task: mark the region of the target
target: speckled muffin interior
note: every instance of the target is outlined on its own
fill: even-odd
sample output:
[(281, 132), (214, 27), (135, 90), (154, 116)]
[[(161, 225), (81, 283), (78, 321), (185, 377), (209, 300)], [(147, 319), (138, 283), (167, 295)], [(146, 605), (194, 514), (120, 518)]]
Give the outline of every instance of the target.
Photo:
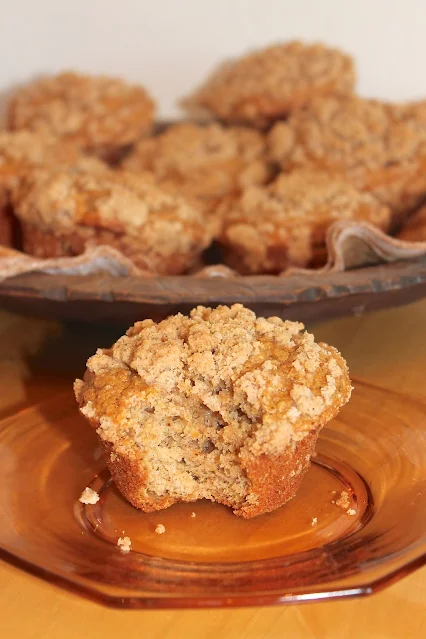
[(274, 45), (222, 63), (199, 89), (183, 101), (183, 105), (191, 111), (199, 109), (204, 110), (229, 123), (245, 123), (263, 127), (276, 119), (285, 117), (294, 110), (308, 103), (315, 97), (327, 95), (352, 93), (355, 82), (355, 72), (353, 60), (341, 51), (318, 44), (310, 45), (295, 41), (287, 43)]
[(238, 516), (251, 517), (277, 508), (293, 496), (308, 466), (319, 431), (350, 398), (351, 387), (346, 363), (333, 347), (315, 341), (300, 323), (284, 321), (276, 317), (263, 319), (240, 305), (213, 309), (198, 307), (188, 316), (177, 314), (157, 324), (150, 320), (139, 321), (109, 349), (101, 349), (88, 360), (84, 379), (75, 381), (75, 393), (81, 411), (96, 429), (107, 453), (108, 464), (119, 489), (133, 505), (146, 511), (162, 509), (176, 502), (205, 498), (229, 505)]

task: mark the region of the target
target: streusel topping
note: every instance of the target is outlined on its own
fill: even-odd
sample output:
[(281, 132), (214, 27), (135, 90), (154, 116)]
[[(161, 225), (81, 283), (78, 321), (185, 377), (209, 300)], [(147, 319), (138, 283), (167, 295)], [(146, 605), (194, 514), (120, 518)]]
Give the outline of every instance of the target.
[(355, 81), (355, 73), (352, 59), (338, 50), (329, 48), (319, 44), (307, 45), (300, 42), (292, 42), (284, 44), (278, 44), (223, 63), (194, 94), (183, 102), (187, 107), (207, 109), (226, 121), (241, 122), (248, 122), (262, 125), (275, 118), (286, 115), (294, 109), (304, 105), (316, 96), (336, 93), (351, 94)]
[(49, 132), (59, 136), (65, 136), (85, 148), (91, 149), (99, 145), (123, 145), (131, 143), (151, 128), (154, 115), (154, 103), (143, 87), (130, 85), (119, 79), (103, 76), (91, 76), (67, 72), (55, 76), (42, 78), (18, 90), (9, 104), (8, 120), (11, 129), (27, 128), (36, 131)]
[(266, 146), (264, 136), (258, 132), (244, 127), (236, 127), (226, 128), (218, 124), (199, 125), (183, 123), (170, 126), (165, 132), (153, 138), (141, 141), (123, 164), (124, 168), (137, 172), (144, 171), (152, 171), (159, 182), (169, 182), (184, 188), (185, 193), (190, 193), (194, 196), (207, 197), (219, 197), (252, 184), (264, 183), (270, 174), (266, 161)]
[(75, 161), (82, 156), (74, 145), (65, 143), (56, 137), (48, 133), (37, 133), (25, 130), (15, 132), (3, 131), (0, 132), (0, 170), (7, 165), (11, 164), (16, 165), (22, 164), (26, 166), (37, 165), (48, 163), (68, 162), (70, 163)]
[(109, 349), (101, 349), (88, 362), (88, 375), (83, 382), (77, 380), (75, 390), (83, 414), (99, 423), (98, 434), (105, 440), (124, 447), (135, 436), (142, 446), (149, 445), (152, 427), (157, 429), (155, 437), (179, 430), (189, 439), (215, 443), (214, 448), (218, 455), (230, 450), (237, 451), (244, 443), (253, 454), (277, 453), (292, 441), (303, 439), (314, 428), (323, 423), (335, 408), (347, 401), (351, 390), (347, 368), (339, 353), (331, 346), (315, 343), (313, 336), (305, 331), (302, 324), (276, 318), (257, 318), (253, 312), (237, 304), (230, 308), (221, 306), (216, 309), (200, 307), (193, 310), (189, 317), (179, 314), (156, 324), (151, 319), (138, 322)]

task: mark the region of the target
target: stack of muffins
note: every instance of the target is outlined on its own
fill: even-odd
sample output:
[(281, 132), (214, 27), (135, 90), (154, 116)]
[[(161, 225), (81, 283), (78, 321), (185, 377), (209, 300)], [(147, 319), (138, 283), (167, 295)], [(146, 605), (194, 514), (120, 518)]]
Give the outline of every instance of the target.
[(366, 221), (380, 229), (409, 240), (426, 240), (426, 214), (422, 205), (426, 197), (426, 103), (394, 104), (354, 96), (355, 74), (353, 59), (340, 51), (323, 46), (293, 42), (270, 47), (222, 64), (193, 95), (183, 101), (192, 122), (172, 124), (157, 134), (154, 129), (155, 105), (145, 89), (116, 79), (64, 73), (37, 81), (18, 90), (7, 104), (6, 129), (0, 133), (0, 243), (16, 246), (18, 231), (24, 252), (41, 257), (73, 256), (101, 243), (118, 249), (141, 268), (154, 274), (171, 275), (187, 273), (202, 265), (206, 249), (215, 244), (223, 261), (241, 274), (278, 274), (290, 266), (316, 267), (326, 260), (325, 239), (328, 227), (336, 220)]

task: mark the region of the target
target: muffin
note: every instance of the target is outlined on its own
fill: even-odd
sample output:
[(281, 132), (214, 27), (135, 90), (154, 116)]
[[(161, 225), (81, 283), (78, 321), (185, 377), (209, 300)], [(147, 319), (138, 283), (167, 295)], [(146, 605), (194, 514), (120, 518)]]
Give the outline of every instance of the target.
[(13, 189), (17, 187), (20, 180), (32, 167), (45, 164), (73, 163), (79, 160), (81, 155), (73, 144), (64, 143), (48, 133), (35, 133), (23, 130), (22, 131), (12, 132), (0, 131), (0, 243), (12, 247), (16, 234), (15, 221), (11, 204), (11, 196)]
[(282, 174), (269, 186), (249, 188), (223, 212), (222, 229), (219, 240), (224, 250), (226, 264), (245, 274), (279, 273), (291, 265), (302, 267), (317, 266), (326, 259), (325, 238), (328, 227), (336, 220), (351, 220), (366, 221), (385, 231), (389, 228), (391, 217), (390, 209), (368, 193), (362, 192), (343, 180), (318, 171), (298, 170), (288, 174)]
[(91, 76), (69, 72), (65, 72), (58, 75), (43, 77), (23, 87), (14, 94), (8, 106), (7, 121), (11, 130), (28, 129), (35, 131), (48, 132), (74, 142), (85, 151), (96, 154), (103, 159), (113, 162), (121, 158), (123, 150), (142, 136), (150, 132), (154, 117), (154, 103), (146, 91), (142, 86), (131, 85), (119, 79), (105, 76)]
[(14, 206), (22, 227), (24, 249), (27, 253), (40, 257), (72, 256), (82, 253), (85, 249), (98, 245), (109, 245), (119, 250), (140, 268), (158, 274), (179, 274), (189, 269), (210, 242), (212, 235), (211, 226), (201, 213), (181, 198), (166, 193), (148, 181), (135, 175), (106, 169), (100, 172), (82, 170), (78, 167), (61, 168), (56, 169), (46, 168), (32, 171), (21, 184), (14, 194)]
[(139, 321), (109, 349), (100, 349), (88, 361), (84, 379), (75, 381), (75, 393), (81, 411), (96, 430), (105, 451), (110, 472), (119, 490), (134, 506), (147, 512), (164, 509), (177, 502), (190, 502), (204, 498), (227, 505), (239, 516), (249, 518), (276, 509), (294, 496), (309, 465), (320, 430), (350, 398), (351, 387), (346, 363), (336, 349), (323, 343), (317, 344), (302, 324), (276, 318), (257, 318), (253, 312), (236, 303), (233, 307), (220, 306), (216, 309), (197, 307), (187, 316), (177, 314), (157, 324), (150, 320)]
[(423, 206), (411, 216), (397, 235), (398, 239), (409, 241), (422, 242), (426, 242), (426, 206)]
[(310, 45), (299, 42), (289, 42), (268, 47), (226, 62), (219, 66), (193, 95), (183, 101), (183, 105), (190, 110), (203, 110), (228, 123), (245, 123), (263, 128), (275, 120), (285, 117), (294, 110), (308, 104), (314, 97), (336, 94), (352, 94), (355, 82), (355, 70), (352, 58), (338, 50), (329, 48), (319, 44)]
[(277, 123), (269, 134), (270, 157), (286, 171), (301, 167), (325, 171), (342, 175), (356, 186), (372, 193), (393, 210), (397, 218), (416, 207), (426, 194), (426, 108), (421, 104), (396, 105), (353, 97), (318, 98), (305, 108), (293, 114), (287, 123)]
[(206, 209), (213, 210), (223, 198), (240, 192), (242, 188), (251, 184), (263, 184), (270, 177), (270, 170), (266, 160), (266, 145), (264, 136), (258, 132), (244, 127), (236, 127), (226, 128), (216, 123), (203, 125), (183, 123), (169, 126), (161, 135), (138, 142), (131, 154), (124, 160), (123, 167), (134, 172), (149, 171), (164, 188), (171, 189), (203, 203)]

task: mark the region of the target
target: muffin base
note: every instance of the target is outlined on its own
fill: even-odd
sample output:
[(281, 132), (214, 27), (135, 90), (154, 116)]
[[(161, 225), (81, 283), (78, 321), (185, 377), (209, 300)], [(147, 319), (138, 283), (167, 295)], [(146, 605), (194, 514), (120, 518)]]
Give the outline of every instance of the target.
[[(244, 504), (238, 507), (232, 502), (217, 496), (212, 500), (225, 505), (234, 509), (234, 514), (243, 518), (251, 518), (274, 510), (281, 506), (294, 497), (309, 466), (321, 427), (311, 431), (303, 440), (293, 443), (290, 449), (279, 455), (271, 455), (263, 454), (258, 457), (250, 455), (242, 461), (242, 467), (245, 471), (250, 485), (250, 493), (255, 493), (257, 497), (256, 502)], [(152, 512), (165, 509), (176, 503), (196, 501), (198, 499), (188, 499), (166, 496), (148, 501), (141, 496), (141, 491), (146, 487), (148, 480), (148, 474), (143, 464), (139, 463), (137, 459), (117, 453), (112, 445), (103, 441), (102, 445), (107, 458), (107, 464), (114, 482), (121, 493), (133, 506), (146, 512)]]

